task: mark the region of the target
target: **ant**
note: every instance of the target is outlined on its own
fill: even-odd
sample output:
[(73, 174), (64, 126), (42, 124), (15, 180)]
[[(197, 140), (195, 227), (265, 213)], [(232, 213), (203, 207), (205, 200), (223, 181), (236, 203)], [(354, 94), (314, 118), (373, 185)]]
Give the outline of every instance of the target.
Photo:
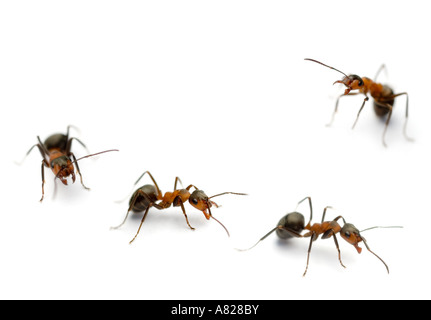
[[(316, 60), (307, 58), (304, 60), (312, 61), (339, 72), (344, 75), (344, 79), (333, 82), (343, 84), (347, 87), (344, 93), (338, 97), (335, 106), (331, 121), (328, 125), (329, 126), (333, 123), (335, 115), (338, 109), (338, 104), (341, 97), (349, 95), (349, 96), (353, 95), (364, 94), (365, 96), (364, 100), (360, 108), (355, 121), (352, 127), (354, 129), (360, 114), (365, 104), (369, 99), (368, 95), (369, 93), (374, 100), (373, 104), (376, 115), (380, 117), (387, 115), (384, 131), (382, 137), (383, 146), (387, 147), (385, 140), (385, 137), (388, 125), (391, 118), (395, 98), (404, 95), (406, 96), (406, 105), (405, 122), (403, 130), (403, 134), (407, 140), (412, 141), (413, 139), (407, 136), (406, 129), (408, 117), (408, 93), (406, 92), (395, 94), (393, 90), (388, 85), (384, 85), (376, 82), (379, 74), (385, 67), (385, 65), (381, 66), (376, 74), (374, 81), (366, 77), (361, 77), (354, 74), (348, 75), (341, 71)], [(352, 90), (358, 90), (358, 92), (351, 93)]]
[(43, 158), (41, 167), (42, 183), (42, 196), (39, 202), (42, 202), (44, 198), (44, 191), (45, 177), (44, 168), (50, 168), (55, 175), (55, 179), (58, 178), (64, 185), (68, 185), (67, 177), (71, 176), (73, 184), (76, 178), (74, 164), (76, 165), (76, 170), (80, 177), (82, 186), (87, 190), (90, 189), (84, 185), (78, 162), (79, 160), (101, 154), (102, 153), (114, 151), (119, 151), (117, 150), (108, 150), (89, 155), (76, 159), (75, 155), (71, 152), (71, 148), (73, 140), (79, 142), (88, 152), (88, 149), (82, 141), (75, 137), (69, 138), (69, 129), (74, 126), (68, 125), (66, 134), (62, 134), (60, 133), (51, 135), (42, 143), (41, 139), (37, 135), (38, 143), (32, 146), (26, 154), (23, 160), (17, 164), (21, 164), (34, 148), (34, 146), (38, 148)]
[[(177, 183), (182, 181), (177, 176), (175, 180), (173, 192), (167, 192), (163, 195), (155, 180), (149, 171), (145, 171), (134, 184), (134, 187), (146, 173), (148, 174), (154, 184), (147, 184), (139, 188), (134, 192), (129, 201), (129, 207), (126, 215), (122, 223), (115, 227), (111, 227), (111, 229), (117, 229), (123, 225), (127, 219), (128, 216), (131, 210), (136, 213), (140, 212), (144, 212), (142, 219), (136, 234), (129, 244), (131, 244), (136, 238), (147, 215), (150, 208), (154, 207), (160, 210), (167, 209), (172, 205), (176, 207), (180, 206), (184, 215), (186, 222), (190, 229), (195, 230), (190, 224), (185, 210), (184, 203), (188, 202), (195, 208), (203, 212), (207, 220), (211, 218), (217, 221), (225, 230), (230, 237), (230, 234), (224, 225), (211, 214), (211, 206), (220, 207), (215, 202), (209, 199), (225, 194), (246, 195), (242, 193), (226, 192), (214, 195), (215, 196), (208, 197), (203, 190), (198, 189), (195, 185), (190, 185), (184, 189), (177, 189)], [(195, 189), (191, 194), (190, 192), (191, 187)]]
[[(298, 206), (304, 201), (308, 199), (310, 210), (310, 219), (306, 226), (304, 216), (300, 213), (295, 211), (288, 214), (281, 218), (276, 227), (270, 231), (251, 247), (247, 249), (237, 249), (240, 251), (246, 251), (253, 248), (275, 231), (278, 236), (282, 239), (288, 239), (293, 237), (298, 238), (310, 238), (310, 242), (308, 250), (306, 267), (303, 276), (305, 276), (308, 269), (310, 254), (313, 242), (317, 240), (320, 235), (322, 239), (327, 239), (333, 237), (338, 254), (338, 258), (342, 267), (346, 267), (342, 264), (341, 255), (336, 234), (339, 233), (343, 239), (354, 246), (359, 254), (363, 250), (357, 245), (361, 242), (363, 242), (367, 249), (383, 263), (389, 274), (389, 269), (387, 265), (378, 255), (371, 251), (364, 237), (362, 237), (358, 229), (352, 224), (346, 223), (344, 218), (340, 215), (331, 221), (325, 221), (326, 210), (333, 207), (328, 206), (324, 208), (321, 223), (315, 223), (311, 225), (311, 221), (313, 215), (311, 197), (306, 197), (298, 203)], [(339, 226), (338, 219), (342, 219), (344, 223), (343, 227)], [(309, 230), (304, 234), (300, 234), (304, 230)], [(372, 229), (377, 227), (367, 228), (366, 230)]]

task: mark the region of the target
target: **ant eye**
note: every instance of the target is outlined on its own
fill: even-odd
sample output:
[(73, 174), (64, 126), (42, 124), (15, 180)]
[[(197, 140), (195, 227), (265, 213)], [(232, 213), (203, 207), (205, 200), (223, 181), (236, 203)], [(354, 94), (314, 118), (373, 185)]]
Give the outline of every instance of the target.
[(190, 201), (194, 204), (197, 205), (198, 204), (198, 200), (194, 198)]
[(350, 232), (346, 231), (345, 234), (345, 235), (348, 239), (351, 235)]

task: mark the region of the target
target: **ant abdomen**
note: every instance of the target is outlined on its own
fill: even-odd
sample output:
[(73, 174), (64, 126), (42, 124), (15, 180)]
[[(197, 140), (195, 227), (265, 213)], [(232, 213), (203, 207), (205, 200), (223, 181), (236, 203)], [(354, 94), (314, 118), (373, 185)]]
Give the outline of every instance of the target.
[(387, 85), (383, 85), (382, 92), (382, 98), (384, 102), (384, 104), (376, 100), (378, 99), (374, 99), (373, 104), (374, 110), (377, 116), (381, 117), (386, 115), (389, 111), (387, 104), (388, 104), (393, 107), (395, 99), (388, 100), (384, 100), (384, 97), (389, 97), (394, 95), (394, 91), (388, 86)]
[[(281, 226), (287, 228), (296, 232), (299, 233), (303, 231), (305, 227), (305, 221), (304, 217), (301, 213), (295, 212), (293, 212), (286, 215), (278, 222), (278, 226)], [(277, 229), (276, 232), (278, 236), (282, 239), (286, 239), (294, 237), (289, 232), (283, 229)]]
[[(135, 191), (131, 198), (129, 202), (129, 207), (132, 203), (132, 201), (135, 201), (132, 210), (136, 212), (140, 212), (144, 211), (151, 205), (158, 200), (157, 194), (158, 195), (156, 187), (153, 185), (147, 184)], [(139, 190), (143, 191), (138, 195), (137, 193), (141, 191)], [(143, 196), (142, 193), (146, 195), (147, 196)], [(137, 197), (136, 199), (134, 198)]]
[(47, 150), (49, 150), (53, 148), (57, 148), (61, 150), (66, 150), (66, 148), (68, 140), (68, 136), (63, 134), (56, 134), (49, 136), (44, 142), (44, 146), (45, 146)]

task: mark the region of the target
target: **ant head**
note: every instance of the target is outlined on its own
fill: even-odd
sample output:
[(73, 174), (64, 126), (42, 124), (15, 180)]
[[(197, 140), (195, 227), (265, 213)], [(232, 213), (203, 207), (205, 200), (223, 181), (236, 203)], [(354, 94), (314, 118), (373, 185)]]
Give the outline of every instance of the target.
[(204, 191), (200, 190), (195, 187), (196, 188), (190, 196), (189, 198), (189, 202), (192, 206), (201, 211), (202, 211), (208, 221), (211, 218), (218, 222), (225, 230), (228, 236), (230, 236), (229, 232), (225, 226), (217, 219), (211, 214), (211, 209), (210, 209), (212, 205), (218, 206), (215, 202), (211, 201)]
[(54, 174), (55, 174), (55, 178), (59, 178), (64, 185), (67, 185), (67, 178), (70, 174), (74, 183), (75, 181), (75, 176), (73, 163), (74, 163), (83, 159), (104, 153), (114, 151), (119, 151), (116, 149), (112, 149), (81, 157), (81, 158), (77, 159), (72, 162), (68, 156), (64, 155), (56, 158), (51, 161), (51, 168)]
[[(340, 232), (342, 238), (346, 240), (346, 241), (354, 246), (358, 252), (359, 253), (361, 253), (362, 249), (358, 245), (358, 243), (362, 241), (365, 246), (369, 252), (370, 252), (375, 256), (384, 264), (386, 268), (388, 273), (389, 273), (389, 269), (386, 263), (375, 253), (371, 250), (370, 249), (365, 239), (361, 236), (359, 231), (353, 224), (345, 223)], [(361, 231), (365, 231), (370, 229), (379, 228), (377, 227), (374, 227), (366, 229)]]
[(209, 220), (211, 215), (207, 212), (207, 209), (211, 207), (213, 202), (209, 201), (209, 197), (206, 195), (204, 191), (197, 189), (196, 190), (192, 192), (189, 198), (189, 203), (194, 207), (199, 210), (203, 212), (207, 220), (208, 219)]
[(344, 94), (348, 94), (351, 90), (357, 90), (361, 89), (364, 85), (364, 82), (362, 78), (357, 75), (348, 75), (341, 71), (335, 68), (318, 61), (313, 59), (306, 58), (305, 60), (311, 61), (322, 65), (326, 67), (336, 71), (344, 75), (344, 78), (333, 83), (339, 83), (344, 84), (347, 88)]
[(70, 158), (64, 155), (63, 155), (52, 160), (50, 164), (51, 168), (53, 172), (56, 176), (56, 178), (59, 178), (61, 182), (65, 185), (69, 184), (67, 183), (67, 177), (72, 176), (72, 180), (74, 184), (75, 178), (74, 167)]
[(336, 83), (340, 83), (345, 85), (347, 87), (344, 94), (348, 94), (351, 90), (357, 90), (361, 89), (364, 85), (364, 81), (363, 80), (360, 76), (356, 75), (352, 74), (354, 75), (345, 76), (342, 80), (335, 81), (334, 84)]
[(194, 186), (195, 190), (191, 194), (189, 198), (189, 203), (194, 207), (199, 210), (203, 212), (207, 220), (211, 218), (217, 221), (225, 230), (229, 237), (229, 232), (223, 224), (213, 216), (210, 209), (213, 205), (218, 208), (220, 205), (209, 199), (219, 196), (227, 194), (245, 195), (247, 194), (230, 192), (225, 192), (208, 197), (205, 192), (199, 189), (193, 185), (189, 185), (186, 189), (187, 191)]
[(352, 224), (348, 223), (345, 223), (340, 232), (341, 237), (349, 243), (353, 245), (360, 254), (362, 250), (358, 245), (359, 242), (363, 241), (363, 239), (360, 234), (359, 230)]

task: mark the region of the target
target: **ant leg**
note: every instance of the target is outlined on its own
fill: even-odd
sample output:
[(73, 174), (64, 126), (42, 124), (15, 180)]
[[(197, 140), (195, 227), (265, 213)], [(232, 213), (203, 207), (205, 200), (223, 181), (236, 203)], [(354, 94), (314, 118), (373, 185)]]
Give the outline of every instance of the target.
[(327, 127), (331, 126), (334, 121), (335, 115), (337, 113), (338, 109), (339, 99), (344, 96), (348, 96), (348, 95), (351, 96), (360, 94), (358, 93), (349, 93), (346, 95), (347, 94), (343, 94), (341, 95), (337, 98), (334, 111), (332, 115), (331, 121), (327, 124), (326, 125)]
[(392, 109), (393, 109), (391, 105), (386, 103), (385, 105), (389, 110), (386, 122), (385, 121), (385, 126), (382, 137), (382, 142), (385, 147), (387, 147), (387, 145), (385, 141), (385, 136), (387, 131), (388, 125), (390, 121), (392, 114)]
[(306, 274), (308, 269), (310, 253), (311, 252), (312, 244), (315, 239), (315, 234), (313, 234), (315, 233), (311, 234), (309, 248), (308, 247), (307, 261), (306, 268), (303, 275), (304, 277)]
[(139, 189), (138, 189), (131, 198), (129, 207), (125, 217), (122, 223), (119, 225), (115, 227), (111, 227), (110, 229), (117, 229), (121, 227), (126, 221), (130, 212), (133, 208), (136, 202), (138, 197), (141, 196), (145, 198), (149, 201), (150, 204), (149, 207), (153, 206), (153, 204), (151, 201), (151, 200), (146, 193)]
[(55, 199), (57, 192), (57, 182), (55, 177), (54, 179), (54, 190), (53, 194), (52, 199)]
[(21, 165), (34, 148), (34, 147), (38, 147), (39, 151), (41, 154), (43, 159), (45, 159), (45, 156), (48, 155), (49, 155), (49, 153), (44, 146), (40, 140), (39, 135), (38, 137), (39, 143), (34, 145), (28, 150), (23, 159), (19, 162), (15, 161), (15, 162), (17, 165)]
[(307, 225), (309, 225), (311, 223), (313, 214), (312, 206), (311, 197), (307, 197), (298, 202), (297, 206), (295, 210), (297, 210), (297, 209), (299, 205), (300, 204), (307, 199), (309, 200), (310, 213), (310, 217), (309, 221)]
[(138, 196), (142, 196), (147, 199), (148, 202), (149, 200), (149, 205), (148, 205), (142, 218), (141, 222), (137, 231), (134, 237), (129, 243), (130, 244), (135, 240), (139, 233), (143, 223), (149, 211), (150, 207), (154, 206), (159, 209), (160, 209), (156, 204), (152, 202), (148, 195), (144, 192), (142, 190), (138, 189), (138, 190), (134, 196), (129, 207), (126, 217), (127, 219), (127, 216), (132, 209), (138, 197)]
[(130, 208), (132, 207), (129, 207), (129, 209), (126, 214), (126, 215), (123, 221), (120, 225), (114, 227), (110, 227), (111, 230), (120, 228), (126, 221), (131, 210)]
[(179, 201), (180, 205), (185, 218), (188, 226), (189, 226), (190, 229), (195, 230), (195, 228), (190, 225), (185, 209), (185, 208), (182, 201), (180, 199)]
[(90, 153), (89, 149), (87, 147), (82, 141), (75, 137), (71, 137), (73, 138), (68, 139), (66, 147), (66, 154), (69, 154), (71, 149), (73, 139), (80, 143), (85, 149), (88, 153)]
[[(377, 79), (381, 71), (383, 70), (387, 71), (386, 66), (385, 64), (382, 64), (376, 73), (376, 74), (373, 81), (376, 82), (377, 82)], [(385, 73), (387, 73), (386, 71)]]
[(391, 99), (402, 95), (406, 95), (406, 108), (405, 117), (405, 121), (403, 129), (403, 133), (406, 139), (410, 141), (414, 141), (414, 139), (408, 136), (406, 130), (408, 118), (408, 113), (409, 97), (407, 92), (403, 92), (403, 93), (396, 94), (391, 97)]
[(117, 229), (121, 227), (126, 221), (130, 212), (132, 209), (135, 203), (138, 196), (141, 195), (145, 196), (145, 193), (140, 193), (141, 190), (137, 190), (132, 197), (130, 203), (128, 210), (124, 219), (122, 223), (119, 225), (115, 227), (111, 227), (110, 229)]
[(78, 163), (74, 154), (70, 152), (71, 153), (69, 153), (71, 157), (72, 157), (74, 162), (76, 166), (77, 171), (80, 177), (80, 180), (82, 185), (86, 190), (90, 190), (90, 188), (86, 187), (83, 182), (83, 180), (79, 167)]
[[(137, 184), (143, 176), (144, 176), (147, 172), (154, 184), (158, 193), (157, 196), (160, 201), (162, 197), (162, 193), (157, 184), (155, 180), (149, 171), (145, 171), (138, 179), (134, 184), (135, 187)], [(126, 197), (121, 200), (118, 200), (114, 202), (120, 203), (127, 199), (128, 196), (124, 196)]]
[(149, 171), (145, 171), (138, 179), (135, 183), (134, 185), (136, 185), (145, 174), (147, 173), (150, 177), (156, 188), (158, 193), (158, 197), (161, 197), (162, 195), (162, 193), (159, 188), (155, 180), (152, 175)]
[(90, 152), (86, 146), (82, 141), (77, 138), (73, 137), (69, 139), (69, 134), (70, 128), (73, 128), (79, 132), (79, 129), (76, 127), (72, 125), (68, 125), (66, 135), (66, 142), (67, 140), (66, 148), (66, 154), (69, 154), (71, 149), (72, 141), (74, 139), (78, 141), (86, 150), (89, 154)]
[(200, 189), (195, 186), (191, 184), (185, 188), (187, 189), (185, 190), (189, 191), (192, 187), (196, 189), (194, 190), (198, 190)]
[(44, 189), (45, 179), (44, 170), (44, 166), (49, 167), (47, 164), (46, 160), (42, 160), (41, 170), (42, 182), (42, 196), (40, 200), (40, 202), (42, 202), (44, 198)]
[[(346, 268), (342, 262), (341, 257), (341, 253), (339, 247), (338, 240), (337, 240), (335, 232), (331, 229), (329, 230), (328, 230), (323, 234), (321, 238), (324, 239), (326, 239), (332, 236), (333, 236), (336, 248), (337, 248), (338, 253), (338, 257), (341, 265), (345, 268)], [(333, 221), (335, 222), (339, 220), (340, 219), (342, 219), (344, 223), (346, 223), (344, 218), (341, 216), (337, 216)], [(326, 208), (325, 207), (325, 212), (326, 210)], [(327, 208), (331, 208), (329, 207), (327, 207)], [(322, 222), (323, 224), (323, 221)]]
[(365, 104), (369, 99), (368, 95), (367, 97), (366, 95), (365, 98), (361, 106), (357, 115), (357, 117), (352, 127), (353, 130), (358, 120), (360, 114)]
[(305, 237), (299, 233), (295, 231), (285, 227), (281, 225), (279, 225), (277, 226), (271, 230), (254, 244), (253, 246), (247, 249), (237, 249), (235, 250), (241, 251), (245, 251), (249, 250), (253, 248), (258, 244), (265, 239), (275, 231), (278, 230), (284, 230), (288, 232), (292, 237), (296, 237), (298, 238)]
[(179, 181), (182, 186), (182, 182), (179, 177), (177, 177), (175, 178), (174, 189), (173, 188), (174, 191), (177, 190), (177, 182)]
[[(190, 225), (183, 202), (180, 197), (177, 197), (179, 204), (179, 205), (181, 208), (187, 223), (190, 229), (195, 230), (195, 228)], [(176, 176), (174, 186), (174, 191), (177, 190), (177, 185), (178, 181), (182, 186), (182, 182), (180, 178)], [(175, 206), (177, 206), (176, 204)]]
[(149, 209), (152, 206), (148, 206), (144, 214), (138, 229), (137, 232), (134, 237), (129, 243), (130, 244), (134, 241), (139, 233), (143, 223), (148, 213)]
[(69, 135), (70, 128), (72, 128), (80, 133), (80, 132), (79, 128), (73, 125), (68, 125), (67, 128), (66, 136), (68, 139)]
[[(408, 95), (405, 91), (404, 93), (401, 93), (390, 96), (390, 98), (386, 98), (385, 100), (392, 100), (397, 97), (402, 95), (406, 95), (406, 118), (405, 123), (403, 129), (403, 133), (406, 139), (410, 141), (413, 141), (413, 139), (407, 136), (406, 129), (408, 117)], [(387, 103), (383, 103), (383, 105), (387, 107), (389, 111), (388, 114), (387, 121), (386, 119), (385, 127), (382, 138), (384, 147), (388, 147), (387, 146), (385, 142), (385, 137), (387, 129), (392, 113), (393, 106), (391, 104)]]
[(45, 157), (45, 155), (48, 155), (49, 157), (49, 152), (46, 148), (44, 144), (42, 142), (39, 136), (37, 136), (37, 138), (39, 142), (38, 147), (42, 155), (42, 157), (46, 158)]
[(338, 241), (335, 234), (333, 234), (333, 237), (335, 244), (336, 247), (338, 252), (338, 256), (341, 266), (344, 266), (342, 267), (346, 268), (342, 262), (341, 257), (341, 253), (339, 248)]
[(334, 219), (333, 220), (333, 221), (337, 221), (341, 218), (343, 221), (345, 225), (346, 223), (346, 222), (344, 218), (345, 217), (342, 217), (341, 215), (339, 216)]
[[(22, 160), (18, 162), (19, 161), (15, 161), (14, 160), (15, 164), (19, 165), (23, 164), (24, 161), (31, 152), (33, 149), (33, 148), (37, 146), (38, 148), (39, 146), (40, 145), (36, 144), (32, 146), (25, 155)], [(44, 156), (41, 149), (39, 147), (40, 153), (41, 151), (43, 158)]]
[(235, 250), (241, 251), (245, 251), (249, 250), (253, 248), (262, 241), (268, 237), (268, 236), (281, 227), (282, 226), (278, 226), (274, 228), (265, 235), (260, 239), (251, 247), (247, 249), (237, 249)]
[[(323, 212), (321, 224), (322, 223), (324, 222), (325, 214), (326, 216), (326, 211), (328, 208), (333, 209), (331, 206), (326, 206), (328, 207), (325, 207)], [(339, 217), (337, 217), (337, 219), (338, 221)]]

